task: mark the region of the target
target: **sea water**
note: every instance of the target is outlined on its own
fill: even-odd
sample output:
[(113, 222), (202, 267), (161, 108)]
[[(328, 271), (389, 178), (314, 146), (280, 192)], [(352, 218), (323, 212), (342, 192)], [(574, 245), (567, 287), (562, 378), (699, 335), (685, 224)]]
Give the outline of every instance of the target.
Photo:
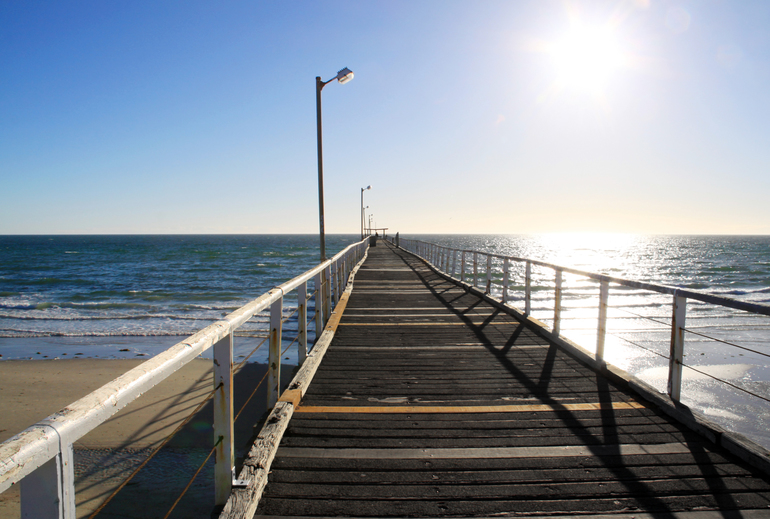
[[(0, 236), (0, 360), (85, 357), (120, 358), (154, 355), (318, 263), (318, 238), (314, 235), (185, 235), (173, 236)], [(402, 235), (452, 247), (531, 259), (632, 280), (693, 289), (756, 303), (770, 304), (770, 236), (662, 236), (566, 234), (558, 235)], [(770, 447), (770, 403), (759, 397), (770, 398), (770, 318), (690, 301), (688, 305), (685, 362), (699, 371), (685, 369), (682, 400), (732, 429), (740, 430)], [(612, 286), (605, 355), (608, 361), (642, 378), (662, 392), (666, 389), (672, 296)], [(578, 276), (564, 275), (561, 334), (591, 351), (595, 346), (598, 308), (598, 283)], [(550, 325), (553, 319), (553, 270), (534, 268), (532, 315)], [(242, 358), (266, 336), (268, 317), (267, 312), (252, 319), (237, 332), (235, 358)], [(523, 266), (512, 267), (509, 301), (523, 308)], [(355, 235), (327, 235), (327, 256), (358, 240)], [(296, 321), (288, 321), (283, 337), (290, 341), (296, 333)], [(297, 306), (291, 294), (284, 304), (287, 318)], [(249, 360), (264, 363), (267, 354), (264, 348)], [(491, 287), (492, 295), (501, 296), (499, 279)], [(291, 349), (286, 362), (296, 362), (296, 349)]]
[[(221, 235), (115, 236), (2, 236), (0, 240), (0, 359), (45, 359), (78, 357), (125, 358), (154, 355), (212, 323), (273, 288), (308, 270), (319, 262), (318, 237), (313, 235)], [(269, 312), (256, 316), (239, 329), (235, 357), (242, 357), (266, 335)], [(328, 257), (357, 240), (357, 236), (328, 235), (325, 240)], [(286, 297), (284, 312), (288, 317), (296, 308), (296, 293)], [(266, 350), (249, 359), (255, 362), (265, 362)], [(296, 329), (296, 319), (288, 323), (287, 334)], [(312, 317), (313, 302), (311, 298), (309, 304)]]

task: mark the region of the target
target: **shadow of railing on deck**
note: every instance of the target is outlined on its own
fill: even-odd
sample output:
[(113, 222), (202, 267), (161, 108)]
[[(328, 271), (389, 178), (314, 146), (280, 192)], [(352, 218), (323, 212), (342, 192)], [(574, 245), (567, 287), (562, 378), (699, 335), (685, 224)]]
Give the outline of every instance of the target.
[[(565, 426), (569, 428), (597, 458), (604, 460), (604, 466), (626, 487), (630, 494), (629, 499), (635, 500), (649, 512), (656, 512), (656, 517), (674, 519), (675, 515), (665, 501), (654, 495), (657, 491), (645, 483), (640, 481), (630, 468), (622, 464), (615, 411), (611, 407), (603, 406), (600, 414), (602, 425), (602, 436), (587, 432), (585, 428), (576, 426), (581, 419), (548, 394), (548, 382), (558, 354), (558, 347), (552, 344), (548, 348), (539, 380), (533, 380), (506, 357), (524, 328), (524, 323), (520, 323), (502, 349), (498, 349), (485, 333), (484, 329), (491, 320), (486, 320), (480, 325), (475, 324), (464, 311), (458, 310), (444, 295), (440, 294), (415, 264), (425, 265), (423, 261), (416, 258), (407, 257), (395, 248), (396, 253), (445, 307), (463, 321), (490, 353), (495, 356), (503, 367), (542, 403), (551, 406), (557, 416)], [(724, 488), (724, 484), (711, 483), (712, 495), (721, 507), (727, 509), (723, 514), (724, 518), (730, 517), (729, 509), (736, 507), (735, 499), (731, 495), (718, 492)], [(596, 389), (600, 403), (611, 404), (610, 382), (603, 377), (596, 375)], [(709, 472), (710, 479), (720, 480), (713, 466), (705, 456), (702, 447), (693, 451), (705, 476)], [(438, 274), (433, 274), (432, 279), (444, 278)], [(659, 412), (655, 411), (657, 415), (662, 416)]]

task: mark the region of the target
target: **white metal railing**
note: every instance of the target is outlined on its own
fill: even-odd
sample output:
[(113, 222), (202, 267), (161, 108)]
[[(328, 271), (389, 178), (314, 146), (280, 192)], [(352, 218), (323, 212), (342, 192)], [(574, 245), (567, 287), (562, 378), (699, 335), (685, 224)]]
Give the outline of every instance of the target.
[(297, 290), (299, 363), (307, 357), (307, 323), (308, 281), (314, 281), (315, 331), (318, 338), (341, 294), (352, 269), (364, 256), (368, 246), (368, 239), (348, 247), (330, 259), (266, 293), (218, 321), (129, 371), (86, 396), (0, 444), (0, 494), (16, 483), (21, 483), (21, 517), (58, 517), (64, 519), (76, 519), (75, 506), (73, 443), (95, 428), (137, 398), (209, 348), (213, 347), (214, 381), (214, 438), (216, 446), (215, 478), (216, 504), (224, 504), (230, 494), (234, 479), (233, 409), (233, 348), (235, 331), (256, 314), (269, 308), (270, 320), (267, 405), (269, 409), (275, 405), (280, 392), (281, 346), (283, 301), (288, 292)]
[[(770, 305), (747, 302), (693, 290), (636, 281), (583, 271), (531, 259), (507, 256), (476, 251), (455, 249), (427, 242), (399, 237), (399, 246), (417, 255), (451, 277), (491, 295), (493, 281), (500, 278), (502, 287), (501, 302), (509, 305), (511, 280), (511, 264), (515, 263), (523, 265), (524, 275), (524, 314), (529, 317), (532, 312), (533, 287), (532, 266), (542, 267), (553, 271), (553, 305), (552, 334), (558, 337), (561, 332), (562, 317), (563, 275), (567, 273), (590, 279), (599, 283), (596, 352), (597, 359), (602, 360), (605, 354), (605, 340), (607, 333), (607, 310), (611, 284), (672, 296), (671, 307), (671, 338), (668, 359), (669, 368), (667, 390), (673, 400), (680, 401), (681, 397), (685, 326), (687, 302), (691, 300), (770, 317)], [(765, 396), (749, 393), (755, 396), (770, 402)], [(485, 270), (480, 273), (479, 265), (485, 263)], [(748, 350), (767, 357), (765, 353)], [(495, 262), (499, 269), (496, 273), (494, 267)]]

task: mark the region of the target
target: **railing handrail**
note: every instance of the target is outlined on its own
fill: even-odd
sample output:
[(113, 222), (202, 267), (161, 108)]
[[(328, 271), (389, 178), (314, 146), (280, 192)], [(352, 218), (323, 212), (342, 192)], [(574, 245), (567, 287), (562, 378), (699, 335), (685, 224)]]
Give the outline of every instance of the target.
[(0, 493), (30, 474), (137, 398), (234, 331), (256, 314), (268, 308), (285, 294), (295, 289), (329, 267), (352, 250), (366, 242), (367, 240), (352, 244), (317, 266), (274, 288), (219, 320), (125, 373), (85, 396), (0, 444)]
[(468, 249), (457, 249), (419, 240), (413, 240), (401, 237), (399, 240), (438, 246), (445, 249), (463, 253), (476, 253), (503, 260), (510, 260), (523, 263), (527, 263), (589, 278), (598, 281), (612, 283), (633, 288), (643, 289), (669, 295), (680, 296), (704, 302), (764, 315), (770, 316), (770, 304), (741, 301), (730, 297), (721, 296), (706, 292), (678, 287), (638, 281), (601, 274), (558, 265), (538, 260), (513, 256), (509, 256)]

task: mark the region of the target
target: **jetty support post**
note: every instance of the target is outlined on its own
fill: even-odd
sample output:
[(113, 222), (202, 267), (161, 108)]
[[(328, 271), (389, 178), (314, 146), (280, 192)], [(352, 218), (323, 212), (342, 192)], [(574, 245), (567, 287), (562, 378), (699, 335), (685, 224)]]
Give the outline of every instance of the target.
[(297, 287), (298, 321), (298, 365), (301, 366), (305, 362), (308, 353), (307, 344), (307, 300), (307, 280)]
[(602, 359), (604, 358), (605, 346), (605, 342), (607, 327), (608, 298), (609, 292), (609, 282), (603, 279), (600, 283), (599, 312), (597, 334), (596, 354), (597, 358)]
[(21, 518), (27, 518), (46, 517), (64, 519), (76, 519), (76, 513), (74, 483), (74, 456), (73, 447), (71, 443), (67, 445), (60, 444), (60, 451), (55, 456), (26, 477), (20, 481), (20, 492)]
[(233, 402), (233, 331), (213, 345), (214, 382), (215, 390), (213, 402), (214, 412), (214, 438), (216, 447), (215, 458), (215, 505), (221, 505), (225, 504), (231, 492), (235, 466), (234, 461)]
[(509, 280), (510, 270), (510, 263), (508, 258), (506, 257), (503, 263), (503, 285), (502, 300), (503, 304), (506, 304), (508, 300)]
[(332, 274), (331, 263), (324, 270), (325, 281), (323, 284), (324, 288), (323, 307), (323, 325), (324, 327), (331, 317), (332, 304), (331, 306)]
[(323, 308), (322, 285), (323, 287), (322, 278), (322, 272), (319, 271), (314, 277), (314, 309), (315, 331), (315, 342), (319, 339), (322, 333), (323, 325)]
[(282, 338), (282, 316), (283, 294), (270, 306), (270, 325), (269, 348), (268, 374), (267, 405), (268, 409), (272, 409), (275, 405), (278, 399), (280, 392), (280, 378)]
[(531, 274), (532, 266), (530, 261), (526, 261), (525, 274), (525, 315), (529, 316), (531, 313)]
[(487, 253), (486, 270), (486, 285), (485, 294), (491, 294), (492, 272), (492, 255)]
[(684, 346), (684, 337), (686, 313), (686, 298), (679, 295), (678, 290), (674, 295), (673, 300), (672, 323), (669, 365), (668, 393), (672, 400), (676, 401), (680, 401), (681, 393), (683, 352)]
[(557, 269), (555, 273), (555, 290), (554, 297), (555, 295), (554, 308), (554, 316), (553, 333), (558, 337), (560, 333), (561, 313), (562, 308), (561, 307), (563, 273), (561, 270)]
[(333, 289), (332, 298), (333, 304), (335, 307), (339, 300), (341, 272), (341, 268), (339, 260), (333, 262), (332, 268), (333, 284)]

